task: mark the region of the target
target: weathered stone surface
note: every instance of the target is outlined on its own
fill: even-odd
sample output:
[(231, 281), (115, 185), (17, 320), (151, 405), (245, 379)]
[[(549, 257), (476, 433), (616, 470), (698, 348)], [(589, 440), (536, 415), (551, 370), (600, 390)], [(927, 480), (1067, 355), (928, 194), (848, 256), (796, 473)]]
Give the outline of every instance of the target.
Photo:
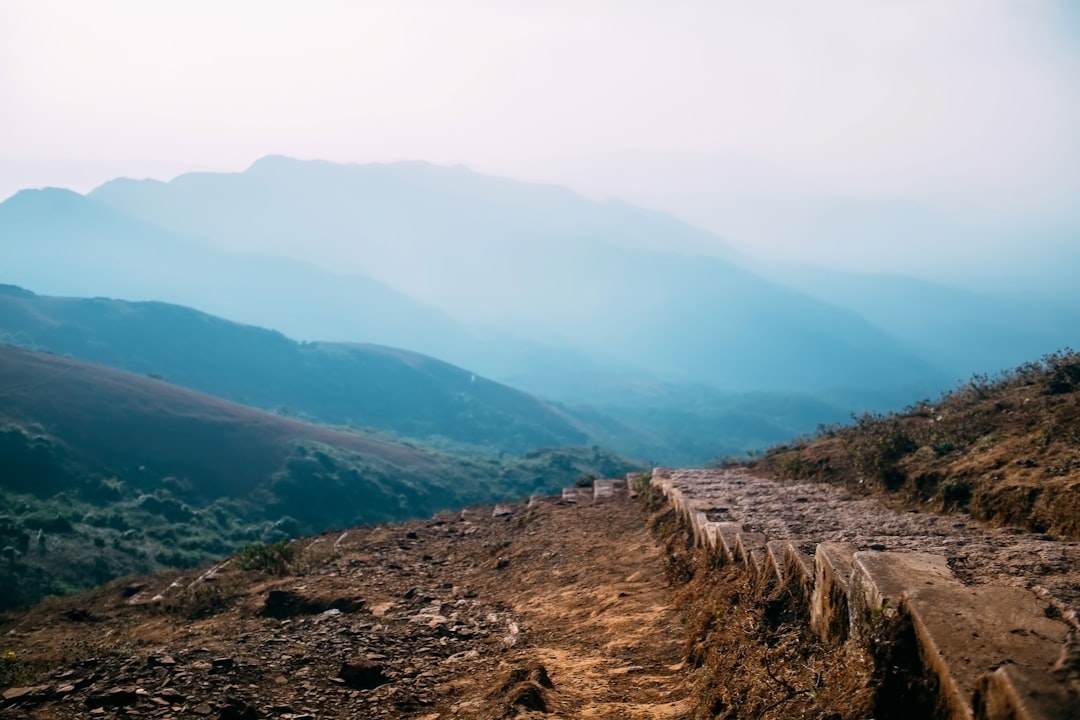
[(730, 522), (716, 522), (711, 524), (716, 528), (720, 543), (720, 550), (723, 555), (722, 559), (723, 563), (728, 564), (737, 562), (737, 539), (744, 529), (740, 523)]
[(811, 598), (810, 617), (811, 629), (824, 641), (830, 643), (842, 642), (848, 638), (850, 623), (849, 606), (848, 601), (853, 563), (854, 546), (850, 544), (826, 542), (818, 544), (815, 554), (815, 583)]
[(565, 487), (562, 491), (561, 497), (564, 502), (579, 504), (590, 503), (592, 500), (592, 492), (591, 488)]
[(808, 590), (813, 581), (815, 570), (814, 559), (801, 551), (795, 544), (788, 541), (785, 548), (784, 559), (785, 576), (797, 581), (807, 583)]
[(980, 677), (1007, 663), (1043, 675), (1049, 675), (1059, 657), (1070, 628), (1064, 623), (1047, 617), (1046, 606), (1029, 591), (1019, 588), (992, 586), (967, 587), (948, 584), (919, 588), (904, 595), (903, 608), (911, 617), (925, 665), (938, 676), (943, 703), (957, 718), (972, 717), (972, 700)]
[(1080, 690), (1073, 684), (1059, 678), (1057, 673), (1051, 674), (1037, 672), (1012, 664), (1005, 664), (993, 672), (983, 676), (978, 681), (974, 697), (973, 710), (975, 720), (1080, 720)]
[(941, 585), (960, 586), (943, 556), (921, 553), (903, 552), (862, 551), (854, 553), (849, 602), (852, 636), (859, 638), (866, 636), (878, 620), (892, 618), (898, 610), (902, 598), (906, 593), (920, 588)]
[(697, 512), (692, 514), (691, 523), (691, 529), (696, 547), (705, 547), (707, 543), (707, 539), (706, 528), (709, 522), (705, 513), (701, 512)]
[(814, 560), (800, 550), (796, 544), (787, 541), (784, 553), (784, 586), (787, 590), (792, 601), (809, 618), (809, 608), (814, 586), (815, 572)]
[(593, 502), (598, 502), (619, 500), (625, 498), (626, 494), (626, 485), (625, 480), (609, 479), (599, 479), (594, 482), (593, 488), (594, 494)]
[(737, 534), (736, 545), (736, 560), (745, 566), (751, 577), (753, 583), (756, 587), (763, 582), (763, 572), (766, 554), (766, 535), (759, 533), (750, 533), (745, 532)]
[(790, 543), (786, 541), (778, 540), (771, 540), (766, 542), (766, 555), (764, 572), (768, 583), (778, 586), (782, 586), (785, 581), (785, 555)]
[(711, 522), (739, 522), (747, 532), (762, 532), (771, 540), (793, 540), (809, 555), (818, 542), (846, 542), (863, 551), (875, 547), (893, 552), (922, 552), (945, 556), (958, 579), (965, 584), (988, 584), (1038, 586), (1054, 599), (1064, 616), (1080, 620), (1080, 544), (1052, 541), (1046, 537), (1005, 528), (989, 528), (963, 514), (940, 515), (928, 512), (899, 512), (885, 506), (878, 498), (853, 493), (836, 484), (780, 481), (753, 477), (741, 469), (657, 469), (653, 471), (653, 487), (670, 488), (675, 498), (685, 498), (686, 512), (706, 512)]
[(37, 702), (45, 699), (50, 695), (52, 688), (48, 685), (36, 685), (38, 686), (15, 687), (6, 689), (2, 694), (3, 700), (8, 703), (25, 702)]

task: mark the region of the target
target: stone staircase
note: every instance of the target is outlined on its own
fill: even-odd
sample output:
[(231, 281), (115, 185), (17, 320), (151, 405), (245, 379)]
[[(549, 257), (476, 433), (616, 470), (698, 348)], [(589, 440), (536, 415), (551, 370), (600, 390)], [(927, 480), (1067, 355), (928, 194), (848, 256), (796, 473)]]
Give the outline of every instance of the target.
[(1080, 641), (1077, 633), (1080, 602), (1080, 544), (1059, 542), (1009, 529), (989, 529), (963, 517), (891, 510), (872, 498), (856, 496), (835, 485), (778, 482), (754, 478), (739, 470), (656, 470), (650, 481), (676, 510), (695, 543), (719, 564), (741, 564), (757, 586), (787, 591), (805, 607), (805, 622), (826, 643), (858, 642), (866, 644), (874, 634), (904, 623), (914, 634), (923, 671), (936, 680), (939, 714), (944, 717), (985, 720), (1062, 720), (1080, 718)]
[(591, 487), (569, 487), (563, 488), (561, 497), (564, 502), (576, 504), (591, 504), (603, 502), (623, 500), (627, 498), (629, 493), (627, 479), (596, 479)]

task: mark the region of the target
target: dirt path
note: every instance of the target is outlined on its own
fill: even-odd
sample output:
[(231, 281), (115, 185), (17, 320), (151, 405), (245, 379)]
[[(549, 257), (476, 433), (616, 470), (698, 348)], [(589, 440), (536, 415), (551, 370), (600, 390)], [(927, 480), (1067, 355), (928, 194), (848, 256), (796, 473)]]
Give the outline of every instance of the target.
[(611, 503), (579, 508), (575, 513), (544, 513), (536, 519), (516, 546), (506, 569), (505, 586), (512, 593), (513, 607), (526, 625), (528, 645), (519, 652), (517, 663), (542, 663), (556, 687), (549, 693), (548, 710), (557, 718), (676, 718), (688, 715), (686, 672), (681, 658), (686, 635), (670, 605), (670, 591), (665, 582), (661, 550), (646, 529), (641, 515), (624, 504)]
[(331, 718), (493, 719), (514, 717), (644, 719), (689, 717), (690, 673), (681, 662), (686, 634), (672, 605), (660, 545), (648, 532), (642, 511), (627, 500), (580, 506), (546, 501), (532, 507), (518, 505), (497, 516), (488, 508), (403, 525), (355, 530), (308, 541), (283, 577), (229, 566), (199, 581), (200, 572), (117, 585), (94, 594), (50, 604), (0, 622), (0, 653), (16, 653), (5, 684), (28, 689), (0, 703), (0, 717), (66, 718), (76, 717), (213, 718), (324, 720)]

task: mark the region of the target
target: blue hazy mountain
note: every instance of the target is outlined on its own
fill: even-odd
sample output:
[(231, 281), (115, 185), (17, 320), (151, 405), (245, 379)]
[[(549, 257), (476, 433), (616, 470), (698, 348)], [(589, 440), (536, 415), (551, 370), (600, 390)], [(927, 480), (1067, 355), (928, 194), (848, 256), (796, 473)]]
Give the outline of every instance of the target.
[(1074, 294), (1055, 292), (1051, 297), (1005, 283), (994, 291), (978, 292), (907, 277), (891, 275), (871, 275), (778, 265), (762, 269), (770, 277), (832, 304), (855, 312), (903, 341), (957, 379), (965, 379), (974, 373), (995, 373), (1065, 347), (1080, 347), (1080, 329), (1074, 320), (1080, 313), (1080, 298)]
[[(88, 198), (136, 220), (180, 236), (195, 237), (233, 253), (261, 252), (347, 273), (362, 274), (442, 312), (469, 328), (484, 327), (553, 348), (570, 348), (602, 368), (616, 366), (660, 381), (700, 382), (731, 391), (761, 390), (850, 393), (865, 389), (885, 390), (895, 399), (909, 399), (941, 387), (946, 376), (904, 344), (856, 314), (761, 278), (726, 258), (684, 255), (665, 248), (697, 247), (716, 238), (665, 215), (618, 203), (593, 202), (562, 188), (489, 177), (461, 167), (440, 167), (421, 163), (346, 165), (272, 157), (259, 161), (243, 173), (189, 173), (170, 182), (118, 180), (93, 191)], [(524, 362), (518, 368), (504, 367), (497, 374), (529, 387), (530, 377), (544, 369)], [(560, 374), (573, 374), (572, 361)]]
[(305, 338), (340, 339), (364, 338), (374, 342), (410, 347), (414, 338), (425, 338), (432, 345), (457, 343), (465, 334), (453, 321), (369, 278), (358, 275), (334, 274), (294, 260), (254, 253), (240, 254), (221, 249), (207, 241), (179, 234), (130, 217), (83, 196), (63, 189), (22, 191), (0, 205), (0, 238), (4, 260), (0, 270), (0, 281), (22, 285), (46, 293), (168, 301), (210, 311), (233, 319), (278, 329), (294, 330), (298, 325), (306, 329)]

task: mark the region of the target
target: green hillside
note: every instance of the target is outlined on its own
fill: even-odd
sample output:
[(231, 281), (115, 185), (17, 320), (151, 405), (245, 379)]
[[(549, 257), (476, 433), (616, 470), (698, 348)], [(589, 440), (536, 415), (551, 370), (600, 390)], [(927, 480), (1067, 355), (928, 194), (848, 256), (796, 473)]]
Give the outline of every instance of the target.
[(300, 533), (428, 515), (442, 509), (554, 491), (585, 475), (621, 475), (635, 466), (593, 447), (538, 450), (501, 461), (484, 457), (463, 457), (312, 425), (230, 403), (150, 378), (0, 344), (0, 545), (6, 549), (0, 568), (0, 609), (95, 584), (124, 573), (147, 572), (170, 566), (190, 566), (254, 542), (270, 542)]
[(539, 446), (573, 445), (587, 442), (587, 436), (571, 418), (527, 394), (424, 355), (375, 345), (296, 342), (274, 331), (235, 323), (179, 306), (162, 303), (39, 296), (13, 286), (0, 286), (0, 338), (21, 346), (53, 352), (162, 379), (243, 404), (324, 423), (380, 430), (429, 441), (441, 439), (515, 454)]

